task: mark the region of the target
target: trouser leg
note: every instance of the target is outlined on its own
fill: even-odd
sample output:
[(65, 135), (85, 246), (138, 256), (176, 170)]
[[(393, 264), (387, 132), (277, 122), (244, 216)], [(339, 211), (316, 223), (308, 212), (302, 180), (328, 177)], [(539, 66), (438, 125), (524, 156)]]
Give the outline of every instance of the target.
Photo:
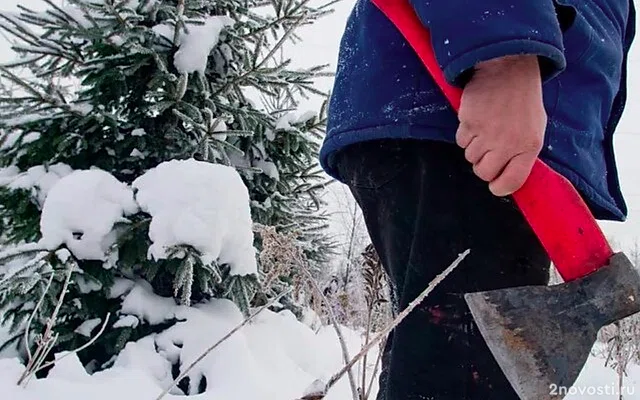
[(548, 283), (550, 262), (546, 253), (511, 199), (494, 197), (489, 191), (486, 183), (477, 178), (463, 156), (462, 150), (452, 144), (430, 141), (404, 140), (387, 140), (362, 143), (348, 147), (338, 157), (338, 167), (361, 208), (371, 238), (391, 283), (397, 312), (403, 309), (440, 273), (461, 253), (470, 248), (471, 253), (461, 265), (416, 309), (390, 334), (384, 356), (378, 400), (405, 400), (422, 399), (445, 400), (514, 400), (518, 399), (490, 352), (471, 316), (463, 297), (464, 293), (533, 284), (543, 285)]

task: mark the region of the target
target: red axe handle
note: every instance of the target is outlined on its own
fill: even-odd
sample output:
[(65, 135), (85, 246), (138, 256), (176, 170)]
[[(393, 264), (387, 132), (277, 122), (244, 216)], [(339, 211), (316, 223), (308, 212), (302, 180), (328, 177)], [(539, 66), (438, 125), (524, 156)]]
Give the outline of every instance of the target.
[[(569, 181), (538, 159), (523, 187), (513, 194), (515, 201), (542, 244), (564, 280), (569, 281), (583, 277), (608, 264), (613, 251), (589, 209), (577, 191)], [(455, 110), (459, 110), (462, 91), (447, 82), (434, 55), (429, 30), (422, 24), (408, 0), (372, 0), (375, 5), (391, 20), (415, 51)]]

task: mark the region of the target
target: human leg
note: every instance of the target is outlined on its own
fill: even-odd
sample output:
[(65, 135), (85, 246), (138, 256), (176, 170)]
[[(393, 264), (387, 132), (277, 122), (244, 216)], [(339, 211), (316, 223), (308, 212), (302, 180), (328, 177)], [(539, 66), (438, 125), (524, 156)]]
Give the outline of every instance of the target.
[(363, 211), (368, 231), (392, 284), (397, 310), (402, 310), (425, 288), (428, 283), (466, 249), (471, 249), (470, 255), (436, 290), (393, 331), (388, 340), (381, 374), (379, 400), (433, 399), (438, 400), (518, 400), (517, 396), (502, 373), (482, 338), (464, 301), (463, 294), (468, 292), (534, 284), (547, 284), (550, 260), (513, 202), (507, 198), (497, 198), (490, 193), (486, 184), (477, 178), (464, 158), (462, 150), (451, 144), (431, 141), (405, 140), (388, 140), (362, 143), (347, 148), (338, 157), (338, 167)]

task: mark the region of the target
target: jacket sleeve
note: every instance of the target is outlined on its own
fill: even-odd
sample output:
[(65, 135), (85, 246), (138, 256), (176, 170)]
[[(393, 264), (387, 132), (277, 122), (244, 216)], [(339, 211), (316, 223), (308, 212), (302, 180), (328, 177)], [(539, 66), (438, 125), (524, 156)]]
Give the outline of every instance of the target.
[(553, 0), (410, 0), (421, 21), (430, 31), (435, 55), (449, 83), (459, 87), (463, 86), (470, 77), (474, 67), (477, 63), (502, 56), (524, 54), (534, 54), (539, 56), (542, 77), (543, 81), (547, 81), (564, 70), (566, 66), (561, 29)]

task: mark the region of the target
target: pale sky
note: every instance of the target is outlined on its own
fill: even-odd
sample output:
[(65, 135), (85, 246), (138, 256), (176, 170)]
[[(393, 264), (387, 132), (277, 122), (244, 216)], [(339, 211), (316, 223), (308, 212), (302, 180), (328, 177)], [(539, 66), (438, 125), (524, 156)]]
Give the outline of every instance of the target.
[[(627, 247), (632, 240), (640, 239), (640, 162), (638, 162), (640, 151), (640, 32), (631, 53), (629, 67), (629, 95), (627, 108), (617, 131), (615, 142), (623, 190), (629, 204), (630, 212), (629, 220), (623, 224), (616, 224), (607, 223), (603, 224), (607, 233)], [(335, 6), (336, 12), (313, 26), (305, 27), (301, 34), (304, 39), (303, 43), (296, 46), (296, 51), (291, 53), (296, 65), (307, 66), (327, 63), (331, 64), (331, 69), (335, 69), (339, 43), (345, 22), (354, 0), (344, 0)], [(18, 3), (32, 8), (38, 8), (42, 6), (41, 0), (2, 0), (0, 8), (5, 9), (14, 9)], [(0, 38), (0, 61), (9, 59), (11, 55), (4, 39)], [(331, 87), (331, 79), (326, 79), (318, 84), (323, 89), (328, 91)], [(316, 108), (320, 101), (316, 100), (304, 104), (312, 108)], [(312, 0), (317, 4), (321, 4), (323, 0)]]

